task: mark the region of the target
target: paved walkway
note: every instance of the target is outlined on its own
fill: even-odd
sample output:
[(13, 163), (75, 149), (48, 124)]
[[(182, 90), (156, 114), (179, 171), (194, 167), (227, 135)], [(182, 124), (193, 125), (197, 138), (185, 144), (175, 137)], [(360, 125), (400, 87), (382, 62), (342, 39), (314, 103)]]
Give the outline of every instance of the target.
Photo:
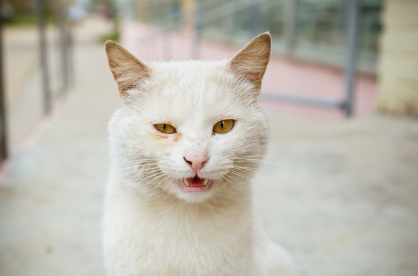
[[(418, 125), (416, 121), (375, 115), (348, 121), (328, 122), (294, 118), (271, 112), (271, 128), (270, 149), (264, 165), (254, 184), (256, 210), (273, 239), (284, 244), (294, 256), (300, 276), (418, 276), (418, 200)], [(0, 186), (0, 275), (9, 276), (81, 276), (104, 275), (100, 244), (100, 225), (103, 193), (108, 165), (106, 124), (114, 109), (120, 105), (115, 84), (107, 67), (103, 46), (94, 42), (99, 24), (89, 21), (78, 31), (75, 56), (76, 85), (69, 95), (56, 121), (32, 148), (18, 154), (11, 160), (11, 167)]]

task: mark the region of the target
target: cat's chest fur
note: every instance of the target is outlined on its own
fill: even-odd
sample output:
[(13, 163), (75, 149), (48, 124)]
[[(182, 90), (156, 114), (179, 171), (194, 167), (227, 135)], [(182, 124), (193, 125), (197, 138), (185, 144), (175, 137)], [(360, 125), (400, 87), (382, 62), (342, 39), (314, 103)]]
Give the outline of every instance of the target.
[(113, 249), (107, 255), (106, 263), (115, 269), (113, 274), (110, 267), (110, 275), (202, 275), (256, 275), (253, 259), (253, 230), (251, 212), (250, 199), (222, 209), (209, 204), (196, 206), (174, 202), (158, 203), (154, 205), (147, 200), (143, 200), (124, 187), (115, 182), (109, 185), (105, 221), (106, 226), (104, 240), (105, 246)]

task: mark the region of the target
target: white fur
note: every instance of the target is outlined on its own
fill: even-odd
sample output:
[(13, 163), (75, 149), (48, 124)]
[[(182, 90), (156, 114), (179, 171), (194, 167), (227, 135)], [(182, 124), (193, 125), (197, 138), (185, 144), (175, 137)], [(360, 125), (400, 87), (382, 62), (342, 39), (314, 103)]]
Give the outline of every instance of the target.
[[(250, 179), (258, 165), (252, 161), (265, 153), (268, 125), (266, 117), (257, 100), (258, 89), (250, 82), (230, 72), (226, 62), (187, 61), (189, 62), (150, 64), (151, 77), (123, 93), (124, 104), (114, 115), (109, 124), (112, 169), (106, 192), (103, 241), (105, 261), (110, 276), (165, 275), (181, 276), (228, 275), (271, 275), (284, 276), (293, 275), (290, 260), (284, 250), (270, 241), (255, 222), (252, 207)], [(211, 180), (212, 186), (208, 192), (193, 194), (181, 192), (176, 182), (182, 179), (194, 176), (194, 172), (183, 158), (185, 154), (208, 154), (210, 158), (198, 175)], [(224, 119), (232, 119), (236, 121), (234, 128), (226, 134), (212, 134), (213, 124)], [(161, 134), (152, 126), (157, 123), (168, 123), (176, 127), (178, 133), (170, 135)]]

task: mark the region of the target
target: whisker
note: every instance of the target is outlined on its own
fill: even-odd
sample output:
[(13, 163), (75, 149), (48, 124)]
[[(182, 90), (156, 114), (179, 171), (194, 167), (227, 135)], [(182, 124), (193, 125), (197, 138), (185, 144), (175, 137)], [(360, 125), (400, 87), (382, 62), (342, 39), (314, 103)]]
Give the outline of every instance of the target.
[(274, 165), (283, 166), (281, 167), (289, 166), (289, 164), (275, 162), (273, 161), (261, 159), (252, 159), (236, 158), (234, 159), (233, 159), (235, 163), (246, 163), (244, 162), (252, 163), (263, 164), (270, 165)]
[(234, 167), (237, 171), (241, 171), (243, 170), (256, 174), (261, 174), (262, 171), (265, 174), (263, 175), (269, 176), (273, 178), (277, 178), (279, 180), (277, 175), (275, 175), (269, 172), (270, 171), (265, 171), (260, 168), (258, 169), (254, 169), (246, 167), (240, 166), (236, 166)]
[[(250, 155), (248, 156), (241, 156), (236, 158), (239, 159), (244, 159), (261, 160), (259, 161), (263, 160), (271, 162), (280, 162), (285, 163), (292, 166), (296, 166), (297, 164), (287, 159), (286, 159), (271, 155)], [(268, 160), (269, 158), (274, 160)]]

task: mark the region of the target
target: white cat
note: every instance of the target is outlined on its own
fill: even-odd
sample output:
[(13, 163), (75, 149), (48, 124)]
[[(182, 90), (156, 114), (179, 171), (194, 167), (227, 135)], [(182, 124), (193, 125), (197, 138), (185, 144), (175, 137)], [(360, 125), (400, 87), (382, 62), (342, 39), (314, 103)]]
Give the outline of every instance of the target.
[(267, 32), (254, 39), (229, 61), (212, 62), (196, 61), (144, 64), (114, 42), (106, 42), (106, 49), (111, 70), (118, 85), (124, 104), (115, 113), (109, 124), (112, 167), (106, 193), (103, 240), (105, 261), (108, 274), (114, 276), (161, 275), (174, 276), (271, 275), (284, 276), (293, 275), (290, 259), (284, 250), (270, 241), (255, 222), (255, 215), (253, 211), (250, 179), (257, 168), (257, 161), (266, 149), (268, 124), (266, 116), (258, 102), (262, 78), (270, 57), (271, 39)]

